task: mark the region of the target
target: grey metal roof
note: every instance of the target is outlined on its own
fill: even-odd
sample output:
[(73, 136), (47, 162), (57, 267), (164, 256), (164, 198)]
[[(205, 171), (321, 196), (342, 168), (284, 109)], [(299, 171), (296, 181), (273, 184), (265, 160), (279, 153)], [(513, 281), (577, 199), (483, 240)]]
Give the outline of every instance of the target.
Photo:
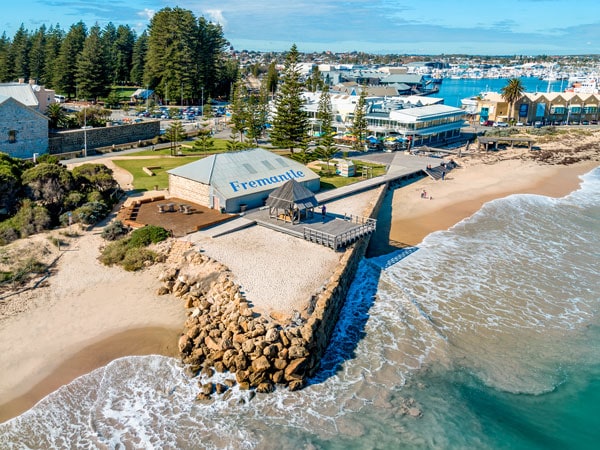
[(453, 115), (457, 115), (464, 114), (464, 110), (443, 104), (434, 104), (420, 107), (409, 108), (392, 111), (390, 114), (396, 116), (402, 116), (409, 117), (414, 121), (421, 120), (425, 120), (430, 117), (436, 116)]
[(318, 203), (313, 192), (295, 180), (291, 179), (270, 193), (265, 205), (275, 208), (286, 209), (294, 207), (303, 210), (316, 207)]
[(254, 193), (272, 190), (280, 186), (290, 179), (295, 179), (301, 182), (320, 178), (317, 174), (298, 162), (263, 149), (256, 148), (248, 150), (216, 154), (168, 171), (169, 174), (210, 185), (225, 198), (234, 198)]
[(24, 83), (0, 83), (0, 95), (11, 97), (15, 99), (24, 105), (35, 108), (39, 107), (39, 103), (37, 98), (34, 93), (31, 85)]

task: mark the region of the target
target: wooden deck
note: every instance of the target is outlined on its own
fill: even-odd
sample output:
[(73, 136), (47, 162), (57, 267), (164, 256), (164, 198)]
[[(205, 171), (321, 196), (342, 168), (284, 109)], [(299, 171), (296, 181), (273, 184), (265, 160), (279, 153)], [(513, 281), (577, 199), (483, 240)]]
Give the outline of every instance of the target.
[(344, 248), (365, 236), (374, 232), (376, 227), (376, 220), (357, 216), (345, 216), (329, 213), (324, 217), (320, 214), (316, 214), (311, 218), (295, 224), (285, 221), (270, 218), (268, 209), (258, 209), (246, 213), (245, 218), (254, 221), (261, 226), (278, 231), (337, 250)]

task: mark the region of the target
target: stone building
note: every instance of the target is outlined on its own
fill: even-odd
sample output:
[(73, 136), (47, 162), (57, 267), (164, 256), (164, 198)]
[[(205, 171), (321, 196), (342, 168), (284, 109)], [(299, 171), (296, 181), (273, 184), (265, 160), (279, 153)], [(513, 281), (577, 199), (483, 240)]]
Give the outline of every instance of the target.
[(7, 154), (12, 157), (23, 158), (33, 158), (34, 154), (40, 155), (48, 152), (48, 121), (47, 117), (35, 110), (28, 107), (12, 97), (0, 95), (0, 151)]
[(233, 213), (244, 209), (263, 206), (265, 201), (271, 192), (293, 178), (314, 193), (320, 189), (320, 179), (318, 175), (298, 162), (263, 149), (253, 149), (212, 155), (194, 162), (168, 171), (169, 177), (169, 192), (171, 196), (211, 208)]

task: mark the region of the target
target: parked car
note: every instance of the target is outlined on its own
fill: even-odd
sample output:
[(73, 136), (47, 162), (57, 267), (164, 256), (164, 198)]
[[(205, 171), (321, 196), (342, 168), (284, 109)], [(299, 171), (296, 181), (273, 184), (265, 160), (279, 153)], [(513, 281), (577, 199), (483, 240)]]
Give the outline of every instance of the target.
[(490, 120), (486, 120), (480, 123), (482, 124), (480, 125), (485, 126), (492, 126), (494, 125), (494, 121)]
[(495, 127), (508, 127), (509, 125), (508, 123), (504, 122), (497, 122), (492, 125)]
[(544, 124), (540, 121), (536, 121), (535, 123), (534, 121), (534, 128), (541, 128), (543, 125)]

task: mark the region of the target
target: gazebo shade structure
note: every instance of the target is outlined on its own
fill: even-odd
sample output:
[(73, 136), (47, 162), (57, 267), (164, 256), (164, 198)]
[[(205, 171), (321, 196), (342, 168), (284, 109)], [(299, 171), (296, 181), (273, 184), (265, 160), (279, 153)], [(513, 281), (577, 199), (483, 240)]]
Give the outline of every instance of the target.
[(271, 218), (281, 219), (293, 223), (300, 222), (301, 218), (314, 215), (314, 209), (318, 204), (313, 192), (293, 179), (291, 179), (269, 194), (265, 205), (269, 207), (269, 214)]

